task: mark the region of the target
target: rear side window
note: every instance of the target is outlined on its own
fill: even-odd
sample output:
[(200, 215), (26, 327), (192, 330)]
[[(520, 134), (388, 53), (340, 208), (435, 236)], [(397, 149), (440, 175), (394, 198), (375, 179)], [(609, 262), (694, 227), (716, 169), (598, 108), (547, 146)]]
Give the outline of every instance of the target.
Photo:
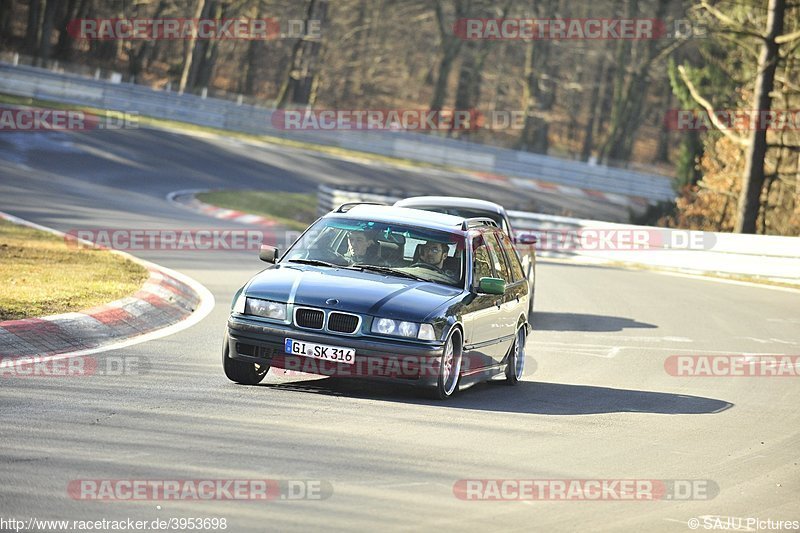
[(491, 259), (498, 276), (508, 283), (512, 283), (513, 279), (510, 269), (506, 261), (505, 256), (496, 240), (492, 238), (490, 234), (486, 234), (485, 237), (485, 242), (488, 246)]
[(524, 272), (518, 256), (508, 236), (504, 233), (496, 233), (495, 235), (500, 242), (501, 247), (505, 253), (508, 262), (513, 276), (513, 281), (518, 281), (525, 278)]

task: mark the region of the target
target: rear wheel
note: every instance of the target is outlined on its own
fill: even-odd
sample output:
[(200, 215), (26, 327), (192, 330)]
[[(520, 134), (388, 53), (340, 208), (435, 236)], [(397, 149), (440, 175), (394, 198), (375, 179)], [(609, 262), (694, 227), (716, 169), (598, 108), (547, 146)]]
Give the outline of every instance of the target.
[(506, 379), (506, 383), (510, 385), (516, 385), (522, 378), (524, 374), (525, 362), (525, 327), (520, 327), (517, 334), (509, 356), (505, 372)]
[(462, 348), (460, 332), (456, 329), (449, 337), (445, 345), (439, 368), (439, 372), (437, 384), (430, 392), (435, 399), (444, 400), (449, 398), (457, 391), (460, 375), (462, 360)]
[(264, 378), (269, 370), (269, 365), (264, 365), (234, 360), (229, 357), (229, 343), (227, 335), (225, 337), (225, 344), (223, 350), (223, 366), (226, 377), (234, 382), (247, 385), (255, 385), (261, 382)]

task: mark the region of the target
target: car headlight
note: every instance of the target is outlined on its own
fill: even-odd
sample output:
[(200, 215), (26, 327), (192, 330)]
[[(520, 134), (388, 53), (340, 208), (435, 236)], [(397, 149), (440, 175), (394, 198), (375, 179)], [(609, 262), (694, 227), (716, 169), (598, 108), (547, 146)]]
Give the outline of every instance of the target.
[(285, 320), (287, 315), (287, 307), (285, 303), (282, 303), (247, 297), (245, 303), (245, 314), (253, 315), (278, 320)]
[(373, 321), (371, 332), (383, 335), (410, 338), (417, 338), (423, 340), (435, 340), (435, 336), (432, 325), (428, 324), (420, 324), (408, 321), (402, 321), (385, 318), (378, 318)]

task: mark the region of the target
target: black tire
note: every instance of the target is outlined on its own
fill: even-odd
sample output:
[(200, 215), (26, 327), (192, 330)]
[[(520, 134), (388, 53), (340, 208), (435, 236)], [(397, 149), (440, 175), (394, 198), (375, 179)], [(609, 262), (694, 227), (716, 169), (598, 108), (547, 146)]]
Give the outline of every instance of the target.
[(520, 327), (517, 332), (513, 345), (509, 354), (505, 372), (505, 382), (509, 385), (516, 385), (522, 378), (524, 374), (525, 360), (525, 327)]
[(223, 360), (223, 367), (226, 377), (230, 380), (234, 382), (246, 385), (255, 385), (261, 382), (264, 378), (269, 370), (269, 366), (265, 365), (260, 365), (234, 360), (229, 357), (229, 344), (227, 334), (225, 337), (225, 343), (222, 356)]
[[(439, 366), (439, 374), (436, 386), (430, 388), (429, 392), (431, 397), (438, 400), (445, 400), (453, 396), (458, 390), (462, 360), (462, 345), (460, 331), (455, 329), (449, 336), (443, 348), (442, 359)], [(452, 355), (448, 365), (448, 353)]]

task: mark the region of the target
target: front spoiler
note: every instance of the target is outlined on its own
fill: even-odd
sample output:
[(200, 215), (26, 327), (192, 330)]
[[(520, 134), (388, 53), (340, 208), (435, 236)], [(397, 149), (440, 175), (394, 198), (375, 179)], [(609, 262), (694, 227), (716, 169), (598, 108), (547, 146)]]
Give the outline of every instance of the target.
[[(234, 316), (228, 319), (228, 357), (237, 360), (261, 364), (298, 372), (337, 377), (355, 377), (425, 386), (436, 386), (442, 353), (443, 343), (414, 344), (336, 335), (299, 329), (288, 325), (267, 323)], [(284, 342), (287, 337), (302, 341), (353, 348), (356, 352), (355, 363), (351, 364), (328, 361), (299, 355), (287, 354), (284, 350)]]

